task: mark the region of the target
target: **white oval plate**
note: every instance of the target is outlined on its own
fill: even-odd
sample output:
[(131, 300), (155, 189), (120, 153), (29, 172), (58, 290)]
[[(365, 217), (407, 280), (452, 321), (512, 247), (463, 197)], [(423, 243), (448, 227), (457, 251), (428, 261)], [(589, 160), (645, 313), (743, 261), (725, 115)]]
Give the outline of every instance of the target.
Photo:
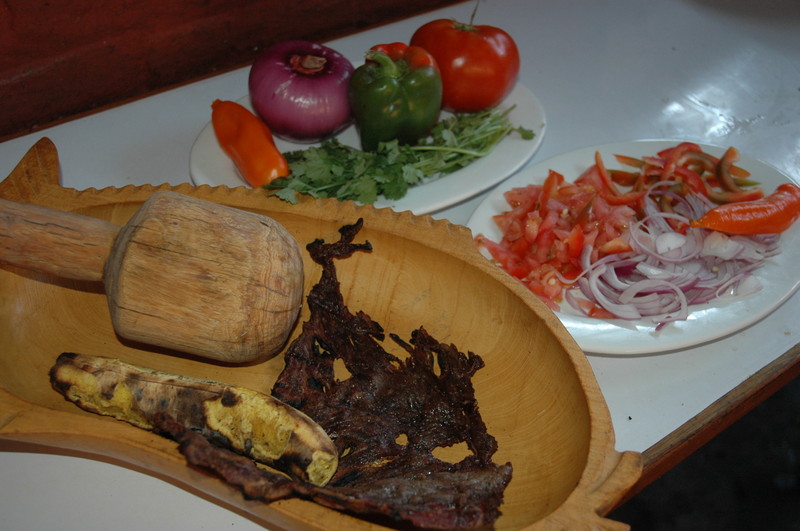
[[(656, 332), (652, 326), (634, 321), (606, 320), (584, 317), (564, 302), (556, 314), (584, 351), (599, 354), (637, 354), (656, 353), (686, 348), (721, 338), (738, 331), (764, 318), (791, 296), (800, 284), (800, 222), (781, 236), (781, 254), (767, 261), (756, 273), (763, 289), (749, 298), (692, 306), (688, 320), (673, 323)], [(509, 179), (491, 193), (477, 208), (467, 223), (474, 235), (482, 234), (494, 241), (500, 241), (502, 234), (492, 220), (493, 216), (510, 210), (502, 194), (510, 189), (533, 183), (542, 184), (551, 168), (561, 173), (571, 182), (593, 164), (595, 151), (599, 151), (608, 168), (624, 168), (613, 159), (615, 154), (634, 156), (650, 155), (681, 142), (676, 140), (639, 140), (592, 146), (565, 153), (532, 165)], [(737, 164), (752, 173), (751, 178), (761, 183), (765, 193), (770, 193), (780, 184), (791, 180), (775, 169), (755, 159), (742, 155)], [(725, 148), (701, 144), (705, 152), (721, 157)]]
[[(380, 208), (389, 207), (396, 211), (408, 210), (418, 215), (431, 213), (448, 207), (470, 198), (494, 186), (521, 168), (535, 153), (543, 140), (546, 124), (544, 111), (539, 101), (529, 89), (518, 83), (500, 107), (505, 108), (516, 105), (508, 115), (512, 124), (533, 130), (536, 136), (531, 140), (524, 140), (513, 134), (501, 141), (489, 155), (458, 171), (410, 188), (403, 198), (396, 200), (378, 199), (373, 206)], [(233, 163), (221, 149), (214, 134), (210, 121), (200, 133), (194, 143), (190, 155), (190, 176), (195, 185), (225, 185), (231, 187), (248, 185), (239, 175)], [(339, 142), (358, 148), (359, 140), (355, 127), (351, 126), (338, 135)], [(310, 144), (296, 144), (276, 138), (276, 145), (283, 152), (308, 148)], [(252, 110), (248, 96), (238, 102)]]

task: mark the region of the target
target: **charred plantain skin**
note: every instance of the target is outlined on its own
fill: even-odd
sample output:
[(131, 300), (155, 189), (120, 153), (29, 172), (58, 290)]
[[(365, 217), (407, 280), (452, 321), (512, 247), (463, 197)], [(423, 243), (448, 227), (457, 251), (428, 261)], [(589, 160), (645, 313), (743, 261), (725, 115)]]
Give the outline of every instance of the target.
[(304, 481), (320, 486), (328, 482), (338, 466), (336, 448), (324, 430), (305, 414), (266, 394), (217, 382), (170, 374), (130, 364), (117, 359), (63, 352), (50, 371), (50, 380), (55, 389), (84, 410), (116, 418), (147, 430), (154, 430), (154, 418), (157, 413), (167, 413), (186, 428), (199, 432), (212, 441)]

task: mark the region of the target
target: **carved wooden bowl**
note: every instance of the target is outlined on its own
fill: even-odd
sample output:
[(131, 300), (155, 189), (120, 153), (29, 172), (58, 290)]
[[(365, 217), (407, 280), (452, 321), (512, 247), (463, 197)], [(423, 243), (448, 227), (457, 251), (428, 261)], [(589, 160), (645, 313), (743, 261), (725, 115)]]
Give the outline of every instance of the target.
[[(259, 190), (164, 185), (77, 191), (59, 186), (58, 156), (51, 141), (44, 139), (35, 145), (9, 177), (0, 183), (0, 197), (94, 216), (122, 225), (155, 190), (167, 189), (267, 215), (282, 223), (303, 247), (314, 239), (337, 240), (339, 227), (363, 217), (365, 226), (357, 238), (371, 241), (374, 250), (336, 263), (342, 292), (351, 311), (363, 310), (386, 329), (407, 340), (412, 330), (424, 326), (436, 339), (482, 356), (486, 365), (473, 377), (477, 400), (488, 430), (498, 441), (497, 463), (511, 462), (514, 469), (496, 529), (624, 527), (603, 517), (636, 481), (640, 473), (640, 455), (615, 451), (611, 419), (586, 357), (556, 317), (527, 290), (480, 255), (472, 243), (468, 229), (431, 218), (331, 201), (310, 201), (292, 205), (267, 197)], [(268, 392), (283, 366), (282, 355), (264, 362), (241, 366), (217, 364), (124, 342), (114, 334), (102, 285), (61, 280), (4, 265), (0, 268), (0, 439), (39, 445), (108, 461), (161, 478), (233, 509), (270, 529), (375, 529), (377, 524), (296, 499), (269, 504), (245, 500), (238, 490), (199, 470), (188, 467), (174, 442), (124, 423), (82, 411), (51, 388), (47, 373), (59, 353), (66, 351), (108, 356), (173, 373), (218, 380)], [(306, 291), (319, 279), (320, 269), (305, 253)]]

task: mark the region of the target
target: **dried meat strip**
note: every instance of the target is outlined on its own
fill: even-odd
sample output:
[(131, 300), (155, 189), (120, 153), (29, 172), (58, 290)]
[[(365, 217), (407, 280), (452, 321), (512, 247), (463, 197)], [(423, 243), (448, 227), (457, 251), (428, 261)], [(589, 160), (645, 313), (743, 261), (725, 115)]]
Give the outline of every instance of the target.
[[(362, 227), (362, 221), (340, 228), (340, 240), (330, 244), (318, 239), (306, 246), (312, 258), (323, 267), (321, 278), (308, 295), (310, 317), (285, 354), (285, 367), (271, 390), (275, 397), (303, 411), (324, 428), (336, 446), (340, 457), (337, 472), (325, 488), (296, 482), (232, 456), (190, 433), (173, 433), (190, 463), (213, 470), (227, 481), (241, 487), (246, 496), (270, 501), (289, 496), (303, 497), (332, 508), (363, 515), (383, 515), (425, 528), (471, 528), (489, 525), (499, 517), (504, 491), (511, 479), (512, 464), (497, 465), (491, 460), (498, 447), (480, 416), (471, 379), (484, 365), (482, 358), (472, 353), (463, 354), (453, 345), (440, 344), (422, 327), (412, 332), (409, 343), (390, 333), (389, 337), (409, 355), (403, 359), (386, 351), (381, 344), (386, 340), (383, 328), (363, 312), (350, 313), (342, 296), (333, 260), (348, 258), (358, 251), (371, 251), (370, 243), (352, 243)], [(435, 449), (464, 444), (470, 453), (456, 464), (439, 459), (434, 454)], [(337, 375), (336, 363), (344, 364), (346, 375)]]
[(495, 520), (492, 499), (486, 496), (487, 492), (502, 491), (510, 480), (509, 476), (486, 469), (474, 469), (464, 472), (447, 472), (375, 481), (362, 488), (328, 488), (297, 481), (259, 466), (252, 460), (227, 449), (213, 445), (200, 433), (190, 430), (167, 415), (162, 413), (155, 418), (156, 429), (161, 433), (179, 442), (181, 451), (190, 464), (213, 472), (228, 483), (239, 488), (247, 499), (271, 502), (291, 497), (303, 498), (331, 508), (361, 515), (384, 515), (397, 520), (405, 520), (419, 527), (434, 529), (463, 529), (491, 524)]

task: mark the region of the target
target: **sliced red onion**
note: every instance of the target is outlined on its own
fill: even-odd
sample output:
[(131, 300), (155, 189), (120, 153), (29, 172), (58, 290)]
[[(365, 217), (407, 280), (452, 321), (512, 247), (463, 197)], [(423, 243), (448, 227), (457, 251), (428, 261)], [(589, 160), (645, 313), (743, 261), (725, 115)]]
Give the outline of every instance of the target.
[(655, 244), (655, 249), (658, 254), (666, 254), (676, 250), (679, 251), (685, 247), (687, 241), (687, 237), (683, 234), (671, 231), (669, 232), (665, 232), (657, 235), (654, 242)]
[(730, 260), (735, 258), (744, 251), (745, 246), (720, 232), (713, 231), (705, 238), (703, 248), (701, 252), (702, 256), (719, 258), (723, 260)]
[[(675, 183), (661, 182), (650, 189), (645, 199), (645, 217), (629, 229), (632, 252), (604, 257), (590, 264), (593, 248), (586, 246), (581, 253), (582, 273), (575, 283), (583, 296), (623, 320), (638, 320), (652, 323), (658, 331), (668, 323), (688, 318), (691, 305), (707, 303), (723, 297), (727, 300), (750, 296), (762, 287), (752, 273), (766, 259), (778, 253), (778, 238), (773, 235), (734, 236), (689, 226), (689, 220), (698, 218), (713, 206), (706, 199), (690, 195), (685, 198), (659, 188)], [(653, 196), (666, 196), (671, 198), (675, 213), (661, 212)], [(575, 295), (573, 286), (565, 295), (565, 302), (585, 313)], [(685, 233), (676, 232), (670, 224), (670, 220), (687, 228)]]

